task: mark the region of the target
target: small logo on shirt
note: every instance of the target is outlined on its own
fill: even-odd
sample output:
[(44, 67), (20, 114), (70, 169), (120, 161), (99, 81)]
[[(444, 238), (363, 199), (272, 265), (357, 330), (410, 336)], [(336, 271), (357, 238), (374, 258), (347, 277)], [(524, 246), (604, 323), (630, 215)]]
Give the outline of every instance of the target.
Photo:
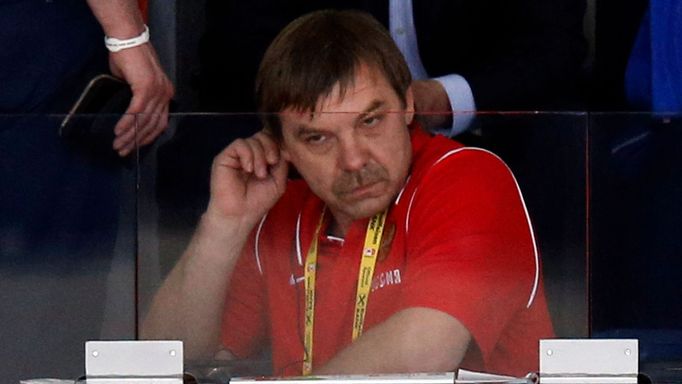
[(395, 269), (391, 271), (386, 271), (381, 273), (373, 278), (371, 289), (372, 292), (385, 287), (393, 285), (397, 285), (402, 283), (400, 269)]
[(305, 278), (304, 276), (296, 277), (295, 278), (293, 274), (291, 274), (289, 280), (289, 285), (293, 286), (294, 285), (302, 282), (306, 279)]

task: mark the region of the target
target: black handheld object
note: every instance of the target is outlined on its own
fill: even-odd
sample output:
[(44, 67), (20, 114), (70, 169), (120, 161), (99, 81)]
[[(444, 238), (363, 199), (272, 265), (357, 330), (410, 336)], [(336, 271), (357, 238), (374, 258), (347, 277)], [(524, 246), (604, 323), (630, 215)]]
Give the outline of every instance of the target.
[(66, 117), (62, 120), (59, 130), (59, 135), (70, 143), (90, 154), (111, 156), (116, 154), (111, 145), (115, 137), (114, 127), (128, 107), (132, 98), (132, 92), (128, 84), (117, 78), (104, 73), (93, 78), (88, 84)]

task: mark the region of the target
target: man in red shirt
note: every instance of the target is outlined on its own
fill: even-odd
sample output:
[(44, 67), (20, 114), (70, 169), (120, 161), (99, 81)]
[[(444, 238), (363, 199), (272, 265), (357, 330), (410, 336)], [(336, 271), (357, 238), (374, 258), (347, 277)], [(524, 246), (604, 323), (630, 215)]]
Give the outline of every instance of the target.
[[(257, 85), (258, 101), (265, 116), (266, 130), (248, 139), (235, 141), (214, 160), (211, 179), (211, 200), (189, 248), (157, 294), (141, 331), (144, 338), (182, 338), (188, 357), (211, 357), (219, 350), (231, 357), (246, 358), (268, 342), (272, 348), (274, 372), (279, 375), (437, 371), (464, 368), (516, 375), (537, 370), (537, 339), (553, 336), (544, 296), (536, 245), (524, 203), (513, 175), (500, 159), (486, 151), (464, 147), (443, 137), (430, 137), (413, 122), (413, 102), (409, 71), (390, 37), (374, 19), (356, 12), (320, 11), (302, 17), (285, 28), (270, 46), (261, 65)], [(291, 165), (301, 174), (302, 180), (286, 181), (287, 169)]]

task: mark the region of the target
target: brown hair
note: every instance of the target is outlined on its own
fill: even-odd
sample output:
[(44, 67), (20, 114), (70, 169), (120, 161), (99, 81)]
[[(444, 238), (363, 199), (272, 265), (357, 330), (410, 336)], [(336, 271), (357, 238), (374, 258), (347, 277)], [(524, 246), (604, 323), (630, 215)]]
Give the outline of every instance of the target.
[(256, 95), (264, 125), (279, 139), (281, 135), (281, 124), (278, 113), (288, 108), (304, 112), (313, 111), (320, 97), (329, 96), (335, 85), (339, 84), (341, 95), (352, 85), (356, 70), (364, 63), (383, 74), (404, 105), (406, 91), (411, 82), (410, 72), (401, 53), (384, 27), (369, 14), (357, 11), (322, 10), (310, 13), (293, 21), (281, 31), (268, 48), (261, 63), (256, 80)]

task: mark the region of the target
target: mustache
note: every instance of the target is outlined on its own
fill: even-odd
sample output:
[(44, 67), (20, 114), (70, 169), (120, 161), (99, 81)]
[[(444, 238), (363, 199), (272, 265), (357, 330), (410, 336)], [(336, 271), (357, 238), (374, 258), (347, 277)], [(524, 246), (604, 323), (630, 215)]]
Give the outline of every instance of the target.
[(385, 168), (377, 164), (368, 164), (358, 171), (350, 172), (345, 172), (332, 184), (332, 192), (337, 195), (341, 195), (349, 193), (358, 188), (382, 181), (388, 179), (388, 173)]

